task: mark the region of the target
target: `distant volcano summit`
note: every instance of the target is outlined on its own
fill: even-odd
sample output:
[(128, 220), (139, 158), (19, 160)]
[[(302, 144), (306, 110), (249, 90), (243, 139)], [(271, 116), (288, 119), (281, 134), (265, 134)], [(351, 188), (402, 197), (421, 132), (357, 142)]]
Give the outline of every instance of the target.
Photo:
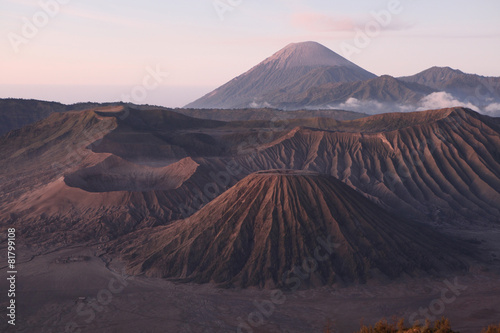
[(128, 261), (129, 270), (134, 274), (144, 273), (148, 276), (165, 277), (201, 283), (213, 282), (225, 285), (272, 287), (277, 286), (294, 288), (292, 269), (307, 264), (315, 268), (304, 282), (309, 285), (322, 285), (340, 282), (362, 282), (372, 277), (383, 275), (390, 278), (421, 272), (433, 272), (465, 269), (465, 265), (457, 258), (457, 245), (420, 225), (397, 219), (334, 177), (308, 171), (290, 170), (270, 170), (251, 174), (189, 218), (170, 225), (133, 234), (124, 242), (120, 244), (122, 256)]
[[(261, 63), (263, 65), (271, 63), (275, 68), (280, 69), (299, 67), (321, 67), (325, 66), (336, 67), (347, 67), (363, 71), (363, 69), (322, 45), (316, 42), (310, 42), (295, 43), (291, 43)], [(368, 73), (368, 77), (372, 74)]]
[(201, 98), (187, 105), (186, 108), (217, 109), (273, 108), (285, 110), (319, 109), (342, 109), (370, 114), (464, 106), (489, 115), (500, 115), (500, 77), (487, 77), (466, 73), (446, 67), (434, 67), (412, 76), (396, 78), (386, 75), (378, 77), (315, 41), (290, 44), (248, 71)]
[(232, 80), (203, 97), (187, 105), (186, 108), (243, 108), (258, 105), (265, 94), (280, 90), (287, 92), (291, 90), (295, 93), (301, 93), (313, 87), (327, 83), (350, 82), (360, 81), (375, 78), (376, 76), (351, 62), (321, 44), (314, 42), (303, 42), (290, 44), (248, 71)]

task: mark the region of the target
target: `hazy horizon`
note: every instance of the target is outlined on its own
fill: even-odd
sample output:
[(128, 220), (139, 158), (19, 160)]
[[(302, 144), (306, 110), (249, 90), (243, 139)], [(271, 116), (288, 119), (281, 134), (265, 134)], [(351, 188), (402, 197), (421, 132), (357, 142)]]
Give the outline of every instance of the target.
[[(1, 98), (28, 99), (40, 100), (65, 104), (73, 104), (89, 102), (101, 103), (126, 101), (123, 97), (131, 94), (133, 87), (125, 85), (10, 85), (0, 84)], [(179, 108), (207, 93), (216, 87), (208, 86), (179, 87), (173, 86), (161, 86), (156, 89), (149, 92), (145, 100), (135, 100), (130, 97), (130, 102), (137, 104), (147, 104), (175, 108)]]

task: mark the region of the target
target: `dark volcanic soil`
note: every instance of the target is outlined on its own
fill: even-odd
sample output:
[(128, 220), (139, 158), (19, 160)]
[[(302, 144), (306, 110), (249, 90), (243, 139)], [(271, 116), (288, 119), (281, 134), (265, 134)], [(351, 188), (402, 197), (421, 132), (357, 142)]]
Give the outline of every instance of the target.
[[(38, 256), (27, 262), (31, 256), (31, 251), (19, 247), (20, 262), (26, 262), (19, 265), (17, 302), (18, 315), (16, 328), (8, 327), (3, 320), (0, 325), (1, 332), (45, 333), (68, 332), (95, 333), (230, 333), (237, 332), (237, 327), (243, 323), (248, 324), (259, 312), (255, 302), (261, 304), (272, 299), (272, 290), (238, 289), (220, 289), (211, 285), (179, 284), (159, 279), (127, 276), (123, 271), (120, 262), (110, 261), (107, 256), (95, 257), (103, 252), (95, 248), (74, 247)], [(477, 273), (450, 275), (437, 279), (405, 279), (390, 283), (373, 283), (343, 288), (320, 288), (291, 292), (284, 291), (285, 298), (280, 301), (258, 326), (252, 326), (255, 333), (320, 333), (328, 320), (333, 323), (334, 333), (352, 332), (359, 327), (360, 320), (369, 325), (382, 318), (403, 317), (408, 321), (410, 316), (421, 308), (428, 309), (433, 301), (441, 299), (441, 290), (447, 288), (446, 281), (458, 284), (461, 288), (458, 295), (436, 317), (443, 315), (451, 319), (454, 329), (464, 333), (479, 333), (481, 328), (497, 322), (500, 317), (500, 275), (491, 273)], [(57, 259), (81, 256), (90, 257), (90, 260), (60, 264)], [(7, 290), (7, 280), (0, 279), (0, 290)], [(0, 308), (6, 308), (6, 296), (2, 293)], [(1, 248), (2, 263), (5, 250)], [(447, 297), (454, 296), (448, 292)]]

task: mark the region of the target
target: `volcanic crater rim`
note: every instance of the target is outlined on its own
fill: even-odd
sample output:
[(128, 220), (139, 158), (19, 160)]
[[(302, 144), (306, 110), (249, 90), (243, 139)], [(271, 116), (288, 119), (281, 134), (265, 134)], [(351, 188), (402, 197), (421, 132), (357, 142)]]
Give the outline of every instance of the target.
[(266, 170), (258, 171), (253, 173), (254, 175), (265, 176), (321, 176), (322, 174), (317, 172), (305, 170), (285, 169), (275, 169), (273, 170)]

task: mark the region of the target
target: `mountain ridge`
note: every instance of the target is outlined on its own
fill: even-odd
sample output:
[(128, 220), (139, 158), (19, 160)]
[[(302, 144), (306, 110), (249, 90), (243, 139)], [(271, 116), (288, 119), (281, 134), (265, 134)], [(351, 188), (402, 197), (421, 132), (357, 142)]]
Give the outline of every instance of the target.
[(281, 108), (290, 109), (305, 107), (323, 108), (335, 105), (339, 105), (353, 98), (362, 101), (374, 101), (385, 103), (416, 105), (422, 98), (437, 91), (421, 84), (410, 82), (405, 82), (388, 75), (384, 75), (379, 77), (363, 81), (343, 83), (328, 83), (315, 86), (301, 93), (294, 92), (281, 94), (278, 92), (273, 92), (263, 97), (270, 104)]
[[(463, 108), (453, 108), (432, 111), (386, 114), (345, 121), (323, 118), (298, 119), (271, 121), (208, 122), (170, 115), (165, 110), (149, 111), (130, 110), (130, 121), (122, 121), (118, 112), (82, 111), (59, 113), (37, 123), (0, 137), (1, 174), (0, 218), (15, 226), (22, 235), (36, 238), (38, 242), (69, 242), (85, 239), (112, 239), (149, 226), (167, 224), (192, 214), (247, 175), (260, 170), (281, 169), (306, 170), (334, 176), (391, 213), (406, 219), (413, 219), (428, 224), (462, 226), (499, 224), (500, 189), (500, 121)], [(121, 230), (113, 219), (126, 221)], [(48, 208), (43, 215), (36, 213), (43, 207)], [(238, 171), (229, 173), (228, 166)], [(60, 207), (58, 212), (50, 207)]]
[(400, 77), (399, 79), (408, 82), (423, 84), (435, 89), (449, 93), (465, 101), (470, 101), (477, 106), (482, 107), (495, 101), (500, 102), (500, 77), (486, 76), (465, 73), (459, 70), (448, 67), (439, 67), (435, 66), (411, 76)]

